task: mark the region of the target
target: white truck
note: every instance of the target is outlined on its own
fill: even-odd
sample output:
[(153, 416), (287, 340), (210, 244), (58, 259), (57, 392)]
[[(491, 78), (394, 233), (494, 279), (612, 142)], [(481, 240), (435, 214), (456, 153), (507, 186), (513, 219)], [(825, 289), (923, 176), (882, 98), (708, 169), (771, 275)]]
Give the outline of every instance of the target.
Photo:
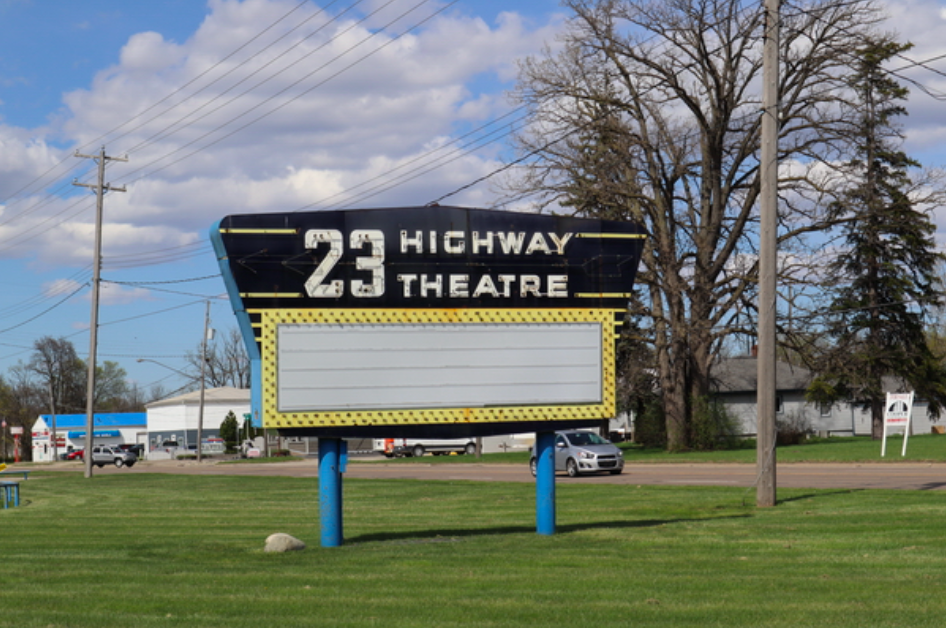
[(474, 455), (476, 451), (476, 444), (473, 438), (453, 439), (416, 439), (392, 438), (390, 439), (374, 439), (373, 444), (374, 451), (380, 452), (388, 458), (409, 456), (414, 457), (420, 457), (429, 452), (435, 455), (448, 455), (452, 453)]

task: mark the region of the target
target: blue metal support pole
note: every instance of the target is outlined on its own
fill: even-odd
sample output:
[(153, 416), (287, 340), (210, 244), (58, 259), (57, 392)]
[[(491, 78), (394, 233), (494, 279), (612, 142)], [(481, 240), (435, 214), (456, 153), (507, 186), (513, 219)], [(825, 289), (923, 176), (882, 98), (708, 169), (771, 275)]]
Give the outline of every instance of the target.
[(535, 450), (536, 458), (536, 499), (537, 533), (541, 535), (554, 535), (556, 525), (555, 469), (555, 432), (538, 432), (536, 436)]
[(342, 440), (337, 438), (319, 438), (318, 442), (319, 450), (319, 480), (320, 502), (321, 547), (337, 547), (342, 545), (343, 539), (342, 500), (342, 473), (344, 462), (344, 444)]

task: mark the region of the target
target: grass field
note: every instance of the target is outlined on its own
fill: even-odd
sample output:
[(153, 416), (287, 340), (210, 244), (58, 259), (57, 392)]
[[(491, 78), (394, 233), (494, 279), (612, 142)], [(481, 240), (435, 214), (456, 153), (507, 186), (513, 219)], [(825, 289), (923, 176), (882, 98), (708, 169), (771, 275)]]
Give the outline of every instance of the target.
[[(534, 533), (534, 486), (524, 483), (435, 482), (349, 479), (345, 484), (345, 546), (327, 549), (319, 547), (317, 480), (299, 478), (113, 474), (85, 480), (80, 473), (35, 473), (23, 485), (24, 506), (0, 512), (0, 627), (206, 626), (263, 628), (268, 626), (501, 627), (525, 626), (820, 627), (942, 626), (946, 612), (943, 578), (946, 573), (946, 492), (780, 490), (777, 508), (756, 509), (752, 493), (732, 488), (640, 487), (586, 483), (558, 486), (558, 532), (548, 538)], [(272, 532), (289, 532), (310, 544), (308, 550), (286, 554), (264, 554), (263, 539)]]

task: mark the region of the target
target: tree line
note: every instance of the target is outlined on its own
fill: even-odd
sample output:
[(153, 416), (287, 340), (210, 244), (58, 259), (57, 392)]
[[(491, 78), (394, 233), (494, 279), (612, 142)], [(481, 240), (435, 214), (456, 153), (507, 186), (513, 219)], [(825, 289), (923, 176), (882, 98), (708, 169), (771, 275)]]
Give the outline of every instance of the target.
[[(665, 445), (673, 451), (692, 447), (714, 393), (714, 369), (741, 339), (754, 337), (757, 312), (762, 54), (765, 12), (762, 4), (727, 0), (565, 0), (571, 15), (559, 46), (521, 63), (516, 98), (530, 111), (531, 121), (518, 138), (523, 155), (531, 157), (507, 183), (512, 198), (535, 197), (538, 210), (642, 223), (649, 232), (627, 326), (619, 347), (623, 403), (659, 420)], [(938, 415), (946, 402), (946, 368), (927, 338), (928, 323), (944, 298), (930, 212), (943, 202), (942, 172), (926, 170), (901, 151), (906, 89), (884, 68), (910, 48), (884, 31), (880, 5), (866, 0), (797, 0), (782, 5), (780, 26), (778, 270), (780, 357), (810, 368), (817, 376), (808, 393), (811, 402), (851, 401), (872, 410), (874, 435), (880, 431), (884, 391), (892, 385), (916, 390)]]
[[(45, 414), (85, 414), (87, 402), (87, 362), (79, 357), (73, 344), (68, 339), (45, 336), (35, 341), (29, 358), (11, 367), (5, 375), (0, 375), (0, 417), (10, 426), (22, 426), (25, 433), (20, 446), (29, 452), (31, 428), (39, 416)], [(94, 393), (95, 413), (144, 412), (146, 403), (199, 389), (201, 373), (201, 346), (186, 354), (180, 374), (190, 378), (182, 388), (170, 390), (159, 384), (145, 390), (137, 383), (128, 381), (127, 371), (117, 362), (106, 360), (96, 367), (96, 383)], [(208, 344), (204, 371), (205, 385), (209, 388), (223, 387), (250, 388), (249, 362), (239, 331), (233, 327), (219, 340)], [(12, 445), (6, 442), (8, 452)]]

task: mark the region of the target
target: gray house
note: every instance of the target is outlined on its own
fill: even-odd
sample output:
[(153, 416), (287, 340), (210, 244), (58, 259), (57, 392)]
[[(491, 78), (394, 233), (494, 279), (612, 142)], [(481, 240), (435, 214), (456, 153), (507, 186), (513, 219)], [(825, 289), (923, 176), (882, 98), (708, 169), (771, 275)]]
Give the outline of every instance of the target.
[[(792, 422), (797, 421), (810, 427), (816, 434), (841, 436), (870, 435), (871, 431), (870, 413), (847, 402), (840, 402), (830, 405), (811, 404), (805, 400), (804, 392), (814, 376), (809, 370), (779, 361), (776, 366), (776, 421)], [(757, 358), (750, 356), (722, 359), (713, 371), (715, 392), (728, 409), (740, 422), (743, 436), (754, 436), (757, 432), (756, 396), (757, 392)], [(916, 434), (929, 434), (934, 423), (928, 414), (926, 401), (920, 399), (914, 402), (911, 433)], [(887, 382), (888, 392), (901, 392), (895, 381), (891, 379)]]

